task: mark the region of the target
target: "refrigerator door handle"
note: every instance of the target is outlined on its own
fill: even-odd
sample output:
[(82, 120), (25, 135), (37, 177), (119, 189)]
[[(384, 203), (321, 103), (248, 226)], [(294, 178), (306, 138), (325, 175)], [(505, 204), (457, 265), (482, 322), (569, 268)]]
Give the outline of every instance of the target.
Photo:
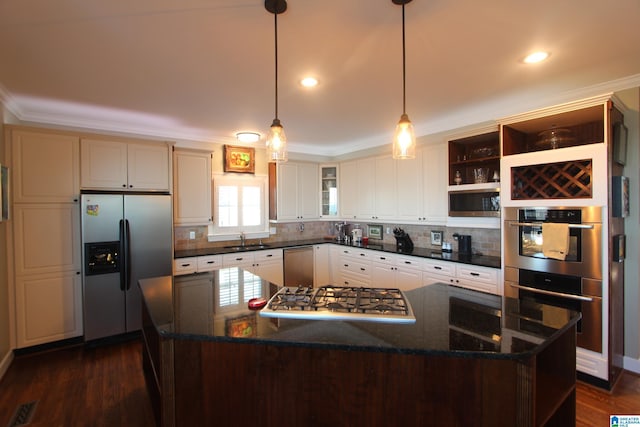
[(125, 267), (126, 273), (126, 290), (129, 290), (131, 286), (131, 256), (130, 233), (130, 228), (129, 221), (125, 218), (125, 251), (126, 269)]
[(125, 260), (125, 254), (127, 253), (125, 239), (126, 234), (124, 221), (122, 218), (119, 222), (119, 230), (120, 252), (120, 288), (123, 292), (125, 289), (125, 285), (127, 274), (127, 266)]

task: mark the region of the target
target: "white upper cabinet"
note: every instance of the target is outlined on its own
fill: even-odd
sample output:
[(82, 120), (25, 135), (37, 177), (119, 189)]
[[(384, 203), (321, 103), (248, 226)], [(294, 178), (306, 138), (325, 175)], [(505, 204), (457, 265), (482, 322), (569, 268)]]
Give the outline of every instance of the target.
[(390, 155), (349, 161), (340, 164), (340, 206), (341, 217), (347, 220), (399, 220), (415, 222), (419, 221), (422, 216), (422, 197), (421, 160), (394, 160)]
[(319, 199), (318, 195), (319, 189), (319, 169), (318, 164), (288, 162), (277, 165), (276, 180), (277, 216), (276, 220), (300, 220), (317, 219), (320, 215)]
[(83, 138), (81, 142), (81, 188), (117, 190), (144, 191), (170, 191), (170, 155), (169, 146), (165, 144), (141, 143), (96, 139)]
[(416, 159), (404, 160), (395, 160), (396, 169), (395, 176), (396, 190), (395, 197), (395, 202), (397, 206), (396, 219), (406, 221), (422, 221), (426, 219), (426, 215), (422, 210), (422, 203), (424, 196), (423, 191), (428, 191), (422, 184), (422, 161), (419, 151)]
[(374, 187), (374, 207), (373, 219), (392, 219), (396, 218), (398, 209), (397, 196), (398, 181), (396, 175), (396, 162), (391, 156), (375, 157), (375, 166), (373, 170), (375, 174)]
[(358, 183), (357, 179), (358, 175), (357, 164), (357, 160), (340, 163), (340, 181), (339, 194), (340, 216), (345, 219), (355, 219), (357, 215), (358, 199), (357, 201), (358, 187)]
[(174, 154), (173, 174), (174, 196), (174, 224), (179, 225), (189, 225), (208, 224), (212, 221), (211, 188), (212, 177), (211, 172), (211, 153), (189, 150), (175, 149)]
[(12, 198), (15, 203), (44, 202), (56, 202), (67, 203), (77, 201), (79, 194), (79, 138), (76, 136), (22, 129), (12, 129), (11, 134), (11, 146), (13, 190)]
[(447, 146), (446, 144), (424, 146), (420, 151), (420, 160), (422, 163), (422, 192), (421, 190), (422, 214), (421, 221), (426, 221), (432, 224), (445, 224), (448, 216), (448, 205), (447, 182), (448, 177)]

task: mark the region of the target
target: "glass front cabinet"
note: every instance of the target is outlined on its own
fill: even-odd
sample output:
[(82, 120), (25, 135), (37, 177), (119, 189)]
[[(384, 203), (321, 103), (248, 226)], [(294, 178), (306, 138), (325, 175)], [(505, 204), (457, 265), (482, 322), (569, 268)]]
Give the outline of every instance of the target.
[(321, 211), (320, 213), (322, 218), (338, 217), (338, 165), (321, 165), (320, 169), (321, 201)]

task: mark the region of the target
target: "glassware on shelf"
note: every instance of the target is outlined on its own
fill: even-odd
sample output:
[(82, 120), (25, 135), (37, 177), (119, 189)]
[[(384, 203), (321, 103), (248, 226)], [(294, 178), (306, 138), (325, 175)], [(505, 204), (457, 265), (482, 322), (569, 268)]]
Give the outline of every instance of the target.
[(488, 182), (488, 175), (489, 171), (488, 168), (475, 168), (473, 169), (474, 179), (474, 183), (484, 183)]
[(546, 148), (554, 149), (570, 145), (574, 142), (574, 138), (571, 136), (571, 132), (569, 129), (553, 127), (540, 133), (537, 135), (541, 138), (536, 142), (536, 146)]
[(455, 173), (455, 176), (454, 181), (456, 185), (460, 185), (462, 182), (462, 178), (461, 174), (459, 170), (458, 169)]

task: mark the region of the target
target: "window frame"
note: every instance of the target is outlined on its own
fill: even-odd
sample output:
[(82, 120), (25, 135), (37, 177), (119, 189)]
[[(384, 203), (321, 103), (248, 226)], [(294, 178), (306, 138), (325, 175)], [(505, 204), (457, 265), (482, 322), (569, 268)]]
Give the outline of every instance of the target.
[[(230, 236), (236, 237), (242, 233), (248, 238), (261, 238), (269, 236), (268, 201), (268, 176), (235, 176), (224, 174), (224, 175), (213, 175), (213, 220), (209, 232), (209, 241), (218, 241), (229, 240)], [(223, 186), (234, 186), (239, 188), (238, 195), (238, 226), (230, 227), (221, 227), (218, 225), (220, 216), (219, 205), (219, 188)], [(246, 226), (242, 225), (242, 216), (243, 212), (242, 201), (243, 187), (258, 187), (260, 191), (261, 204), (261, 209), (260, 224), (256, 226)]]

